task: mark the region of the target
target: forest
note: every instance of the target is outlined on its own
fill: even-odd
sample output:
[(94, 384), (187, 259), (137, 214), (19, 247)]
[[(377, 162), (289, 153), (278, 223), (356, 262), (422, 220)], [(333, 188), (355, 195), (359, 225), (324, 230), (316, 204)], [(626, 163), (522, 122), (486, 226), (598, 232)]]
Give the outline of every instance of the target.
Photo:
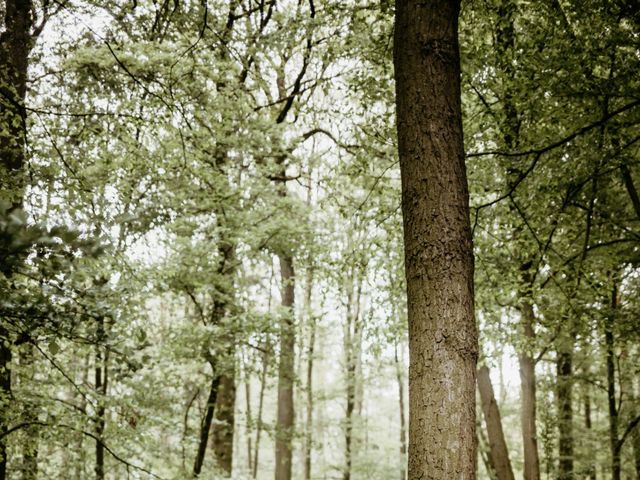
[(294, 480), (640, 480), (640, 4), (633, 0), (0, 0), (0, 480), (257, 479)]

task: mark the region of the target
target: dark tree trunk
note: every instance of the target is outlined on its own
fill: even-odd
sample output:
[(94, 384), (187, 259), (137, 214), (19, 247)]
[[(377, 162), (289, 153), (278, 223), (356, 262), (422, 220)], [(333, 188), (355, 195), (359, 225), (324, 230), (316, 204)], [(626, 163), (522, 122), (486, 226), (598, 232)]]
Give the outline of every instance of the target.
[(220, 381), (220, 376), (216, 374), (214, 365), (212, 367), (214, 371), (212, 380), (210, 386), (205, 415), (201, 423), (199, 444), (194, 464), (193, 472), (193, 476), (196, 477), (201, 473), (204, 462), (212, 421), (214, 417), (215, 407), (217, 401), (218, 389)]
[[(216, 424), (213, 430), (213, 436), (212, 440), (214, 453), (216, 458), (218, 467), (227, 475), (230, 476), (232, 472), (234, 427), (235, 421), (235, 401), (236, 395), (235, 374), (235, 370), (232, 365), (225, 369), (225, 374), (220, 376), (215, 411)], [(233, 353), (230, 353), (230, 363), (233, 364)]]
[[(26, 118), (25, 100), (27, 87), (28, 59), (33, 40), (31, 34), (33, 5), (31, 0), (5, 0), (4, 30), (0, 35), (0, 98), (0, 150), (0, 200), (7, 202), (14, 208), (22, 207), (24, 190), (24, 176), (23, 167), (25, 162)], [(6, 404), (10, 403), (12, 398), (11, 385), (12, 336), (8, 328), (0, 321), (0, 480), (5, 480), (7, 476), (7, 432), (10, 420)], [(5, 270), (3, 265), (3, 273), (9, 277), (13, 272)]]
[[(592, 423), (591, 402), (590, 385), (587, 383), (585, 383), (584, 388), (584, 410), (585, 428), (590, 435), (593, 427)], [(592, 460), (588, 460), (587, 477), (590, 480), (596, 480), (597, 477), (596, 472), (596, 468), (595, 461), (591, 459)], [(584, 373), (588, 376), (588, 371)]]
[(567, 345), (558, 350), (556, 363), (557, 371), (557, 382), (558, 428), (559, 434), (558, 441), (559, 465), (558, 476), (559, 480), (569, 480), (573, 478), (573, 424), (572, 391), (572, 369), (573, 359), (572, 346)]
[(280, 324), (280, 345), (278, 369), (278, 395), (275, 452), (275, 480), (291, 480), (292, 470), (292, 439), (294, 423), (294, 407), (293, 388), (295, 372), (294, 357), (295, 344), (294, 303), (295, 279), (293, 263), (293, 259), (290, 255), (280, 254), (279, 258), (281, 274), (282, 292), (282, 306), (286, 309), (286, 313), (282, 316)]
[[(94, 372), (95, 378), (95, 387), (97, 398), (97, 406), (95, 418), (95, 433), (96, 437), (95, 450), (95, 469), (96, 480), (104, 480), (105, 476), (105, 467), (104, 460), (105, 456), (104, 439), (104, 435), (106, 424), (106, 410), (105, 401), (107, 393), (108, 381), (108, 373), (107, 364), (108, 358), (107, 354), (103, 353), (100, 345), (103, 340), (99, 340), (96, 350), (96, 363)], [(103, 329), (102, 320), (99, 328)]]
[(617, 285), (614, 284), (611, 295), (611, 311), (605, 318), (604, 335), (605, 333), (605, 342), (607, 382), (607, 398), (609, 417), (609, 435), (611, 454), (611, 458), (612, 480), (620, 480), (621, 474), (621, 463), (618, 431), (619, 427), (618, 411), (616, 399), (615, 368), (615, 350), (613, 329), (615, 321), (615, 315), (618, 303), (618, 296)]
[(490, 373), (487, 366), (482, 366), (478, 371), (477, 378), (478, 388), (480, 395), (482, 408), (488, 437), (489, 449), (492, 464), (498, 480), (514, 480), (514, 476), (503, 431), (501, 418), (490, 377)]
[(476, 365), (478, 350), (473, 297), (473, 252), (469, 218), (469, 203), (462, 130), (460, 95), (460, 65), (458, 39), (459, 1), (440, 1), (397, 0), (394, 53), (399, 151), (402, 185), (402, 200), (409, 325), (409, 445), (408, 480), (476, 479), (475, 397)]

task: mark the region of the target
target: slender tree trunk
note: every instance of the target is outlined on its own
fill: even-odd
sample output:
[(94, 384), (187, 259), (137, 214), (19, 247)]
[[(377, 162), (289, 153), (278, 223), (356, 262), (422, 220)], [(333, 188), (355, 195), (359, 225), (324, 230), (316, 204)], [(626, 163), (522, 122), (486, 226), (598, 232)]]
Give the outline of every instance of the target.
[(615, 351), (613, 330), (618, 302), (618, 294), (617, 285), (614, 284), (611, 295), (610, 313), (605, 318), (605, 340), (607, 383), (607, 398), (609, 417), (609, 435), (611, 454), (611, 462), (612, 480), (620, 480), (621, 474), (621, 464), (618, 429), (619, 425), (618, 414), (618, 410), (616, 400), (615, 367)]
[(436, 1), (397, 0), (394, 51), (399, 152), (402, 183), (402, 199), (408, 308), (410, 364), (409, 369), (409, 445), (408, 480), (428, 479), (433, 480), (476, 479), (475, 380), (478, 350), (473, 297), (473, 251), (469, 218), (469, 203), (464, 154), (460, 98), (460, 62), (457, 30), (460, 1)]
[(535, 318), (533, 307), (529, 301), (523, 299), (520, 304), (521, 323), (523, 327), (523, 334), (528, 344), (518, 353), (519, 370), (521, 389), (521, 423), (524, 457), (524, 467), (523, 476), (525, 480), (539, 480), (540, 476), (536, 424), (536, 387), (535, 362), (530, 352), (530, 348), (535, 338), (534, 326)]
[(316, 329), (316, 319), (311, 306), (313, 282), (313, 267), (309, 266), (306, 273), (305, 294), (305, 312), (307, 317), (308, 329), (308, 339), (306, 363), (306, 410), (304, 450), (303, 454), (304, 462), (304, 480), (310, 480), (311, 476), (313, 436), (313, 374), (315, 343)]
[[(106, 424), (106, 407), (105, 403), (106, 399), (108, 383), (108, 369), (107, 365), (108, 359), (108, 353), (103, 353), (100, 345), (103, 341), (100, 340), (96, 349), (96, 362), (94, 374), (95, 388), (97, 396), (97, 406), (95, 420), (96, 427), (95, 428), (96, 441), (95, 446), (95, 472), (96, 480), (104, 480), (105, 476), (105, 470), (104, 457), (105, 452), (104, 443), (104, 435)], [(99, 329), (104, 332), (104, 320), (101, 319)]]
[[(585, 428), (589, 435), (589, 438), (591, 438), (592, 425), (591, 402), (591, 397), (589, 384), (585, 382), (584, 389), (584, 408)], [(590, 480), (596, 480), (597, 477), (596, 472), (596, 465), (593, 459), (588, 460), (589, 465), (587, 471), (587, 478)], [(584, 373), (588, 376), (588, 371)]]
[(294, 424), (294, 410), (293, 387), (295, 371), (294, 359), (295, 355), (294, 295), (295, 279), (293, 259), (290, 255), (279, 254), (282, 288), (282, 306), (288, 311), (281, 317), (280, 328), (280, 345), (278, 369), (278, 394), (275, 457), (275, 480), (291, 480), (292, 470), (292, 440)]
[(256, 437), (255, 441), (253, 465), (252, 478), (257, 478), (258, 467), (259, 465), (259, 451), (262, 427), (262, 419), (264, 400), (269, 362), (269, 354), (271, 346), (265, 342), (265, 348), (263, 358), (263, 365), (260, 380), (260, 387), (258, 409), (256, 420)]
[(491, 457), (491, 462), (495, 470), (496, 474), (498, 480), (514, 480), (514, 476), (503, 431), (501, 418), (490, 377), (490, 373), (487, 366), (483, 366), (478, 369), (477, 379), (478, 385), (488, 438), (489, 446), (489, 453)]
[[(24, 443), (22, 447), (23, 452), (22, 469), (22, 480), (36, 480), (38, 475), (38, 461), (39, 427), (35, 425), (31, 425), (24, 429)], [(20, 362), (22, 371), (31, 371), (35, 368), (34, 363), (34, 353), (32, 344), (27, 343), (23, 347), (20, 356)], [(22, 421), (26, 423), (31, 423), (37, 421), (37, 408), (33, 401), (26, 401), (23, 408), (22, 417)], [(29, 381), (33, 381), (33, 375), (31, 372)]]
[(243, 361), (244, 372), (245, 376), (245, 394), (246, 416), (246, 423), (247, 461), (248, 472), (253, 472), (252, 462), (253, 458), (252, 433), (251, 429), (253, 424), (253, 419), (251, 403), (251, 376), (246, 362)]
[(210, 385), (205, 414), (201, 423), (199, 444), (194, 464), (193, 473), (193, 477), (198, 477), (201, 473), (204, 462), (212, 421), (214, 417), (215, 407), (217, 400), (218, 391), (220, 380), (220, 376), (216, 373), (216, 369), (215, 365), (212, 365), (213, 377)]
[(557, 387), (558, 421), (559, 438), (558, 436), (559, 467), (558, 476), (559, 480), (569, 480), (573, 478), (573, 430), (572, 426), (573, 420), (572, 397), (572, 371), (573, 357), (572, 346), (565, 345), (564, 348), (558, 349), (556, 362), (557, 374)]
[(351, 272), (347, 295), (347, 320), (346, 318), (344, 341), (346, 379), (346, 409), (344, 430), (345, 440), (345, 465), (343, 473), (343, 480), (350, 480), (352, 467), (353, 455), (353, 435), (357, 398), (357, 369), (358, 343), (360, 336), (360, 302), (361, 288), (360, 279), (357, 272), (357, 268), (354, 265)]
[(400, 480), (406, 480), (407, 469), (406, 468), (407, 447), (406, 430), (405, 408), (404, 389), (404, 384), (403, 365), (398, 355), (398, 343), (394, 342), (394, 359), (396, 375), (396, 379), (398, 387), (399, 410), (400, 424), (400, 446), (399, 450), (400, 456), (400, 462), (401, 468), (399, 474)]
[[(31, 34), (33, 5), (31, 0), (6, 0), (4, 11), (4, 30), (0, 35), (0, 132), (0, 200), (10, 203), (12, 209), (21, 207), (23, 202), (24, 186), (25, 141), (27, 136), (25, 102), (27, 86), (28, 59), (33, 40)], [(12, 334), (0, 318), (0, 480), (7, 479), (7, 432), (10, 420), (10, 406), (12, 399), (11, 384)], [(7, 278), (14, 273), (1, 264), (0, 269)]]

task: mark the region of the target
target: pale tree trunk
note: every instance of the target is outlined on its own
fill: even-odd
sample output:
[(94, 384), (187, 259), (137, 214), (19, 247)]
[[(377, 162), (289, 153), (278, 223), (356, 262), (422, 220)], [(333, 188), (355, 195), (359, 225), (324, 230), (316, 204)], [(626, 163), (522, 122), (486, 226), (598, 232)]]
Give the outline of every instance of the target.
[(491, 381), (489, 370), (487, 366), (483, 366), (478, 369), (477, 378), (478, 390), (480, 394), (482, 410), (484, 416), (489, 446), (489, 454), (491, 458), (491, 462), (496, 474), (497, 480), (514, 480), (514, 476), (504, 435), (501, 418)]
[(259, 451), (262, 428), (262, 418), (264, 401), (269, 363), (269, 354), (271, 347), (266, 341), (265, 343), (265, 349), (263, 353), (263, 359), (262, 370), (260, 378), (260, 386), (258, 406), (258, 410), (256, 418), (256, 436), (254, 450), (252, 478), (256, 479), (259, 465)]
[(469, 480), (476, 478), (475, 390), (478, 348), (473, 295), (473, 252), (469, 215), (469, 201), (464, 154), (460, 98), (460, 67), (458, 37), (459, 1), (439, 0), (428, 2), (413, 0), (397, 0), (396, 7), (394, 54), (399, 152), (402, 183), (402, 199), (409, 330), (409, 447), (408, 480)]
[(253, 471), (253, 457), (252, 434), (251, 428), (253, 423), (253, 417), (251, 403), (251, 375), (248, 366), (248, 362), (245, 361), (243, 355), (243, 367), (245, 378), (244, 384), (245, 388), (245, 398), (246, 420), (246, 430), (245, 428), (247, 447), (247, 465), (249, 473)]
[(358, 352), (358, 344), (360, 336), (360, 311), (361, 281), (357, 267), (352, 266), (347, 288), (347, 312), (344, 330), (345, 373), (346, 387), (346, 411), (344, 423), (345, 447), (345, 465), (343, 473), (343, 480), (350, 480), (353, 460), (354, 426), (355, 417), (357, 412)]
[(305, 431), (305, 436), (303, 457), (304, 461), (304, 469), (303, 476), (304, 480), (310, 480), (311, 476), (313, 438), (313, 374), (316, 326), (316, 319), (313, 313), (312, 308), (313, 267), (309, 266), (306, 273), (305, 288), (305, 306), (304, 310), (307, 318), (308, 330), (308, 340), (306, 362), (306, 408)]
[(540, 472), (537, 439), (536, 414), (536, 386), (535, 363), (531, 353), (531, 349), (535, 338), (534, 326), (535, 316), (532, 304), (524, 298), (520, 304), (521, 323), (526, 344), (518, 354), (519, 370), (521, 389), (521, 427), (523, 443), (524, 463), (523, 474), (524, 480), (540, 480)]

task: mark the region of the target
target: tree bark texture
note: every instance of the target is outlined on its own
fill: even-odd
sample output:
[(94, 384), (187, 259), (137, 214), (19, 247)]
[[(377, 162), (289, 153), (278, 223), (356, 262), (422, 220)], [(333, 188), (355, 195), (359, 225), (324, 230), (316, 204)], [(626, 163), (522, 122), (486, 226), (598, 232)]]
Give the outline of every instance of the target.
[[(28, 61), (33, 39), (31, 35), (33, 5), (31, 0), (5, 0), (4, 30), (0, 35), (0, 132), (0, 200), (7, 202), (14, 208), (22, 207), (24, 187), (23, 168), (25, 162), (26, 118), (25, 100), (27, 88)], [(7, 403), (12, 401), (11, 380), (12, 340), (10, 331), (0, 318), (0, 480), (7, 479), (7, 437), (3, 435), (7, 432), (9, 421)], [(4, 275), (10, 276), (12, 272), (3, 271)]]
[(409, 366), (409, 443), (408, 480), (468, 480), (476, 477), (475, 381), (478, 350), (473, 297), (473, 253), (469, 217), (469, 203), (461, 119), (458, 30), (459, 1), (437, 1), (397, 0), (396, 7), (394, 54), (399, 152), (402, 183), (402, 204), (405, 252), (405, 272), (407, 283), (410, 361)]
[(490, 377), (490, 372), (487, 366), (483, 366), (479, 368), (477, 376), (478, 389), (480, 394), (481, 402), (487, 433), (489, 445), (489, 453), (491, 457), (491, 463), (495, 471), (498, 480), (514, 480), (514, 476), (503, 431), (501, 418)]
[(236, 396), (235, 373), (233, 366), (233, 356), (228, 360), (232, 365), (225, 369), (225, 373), (220, 376), (215, 411), (215, 417), (216, 421), (212, 437), (213, 450), (216, 458), (218, 467), (227, 475), (230, 476), (232, 472), (234, 428), (235, 418), (235, 400)]
[(282, 253), (279, 257), (282, 287), (282, 306), (287, 309), (287, 313), (282, 316), (280, 327), (280, 345), (278, 369), (278, 395), (275, 452), (275, 480), (291, 480), (292, 470), (292, 438), (294, 423), (294, 406), (293, 389), (295, 370), (294, 360), (295, 340), (294, 307), (295, 276), (292, 257)]

